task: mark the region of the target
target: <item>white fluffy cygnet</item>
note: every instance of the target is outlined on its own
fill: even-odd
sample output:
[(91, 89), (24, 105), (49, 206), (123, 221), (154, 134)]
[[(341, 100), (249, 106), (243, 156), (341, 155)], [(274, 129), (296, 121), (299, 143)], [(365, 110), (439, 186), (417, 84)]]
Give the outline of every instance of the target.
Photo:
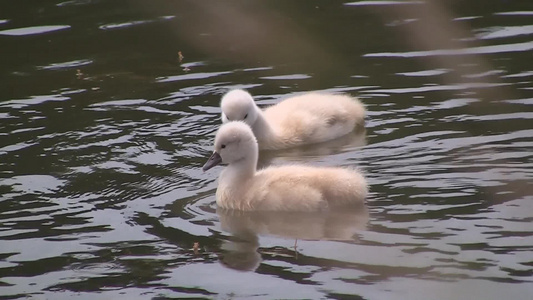
[(362, 103), (356, 98), (345, 95), (314, 93), (310, 93), (288, 98), (275, 105), (269, 107), (264, 110), (259, 109), (250, 94), (242, 89), (235, 89), (224, 95), (221, 101), (222, 119), (223, 123), (230, 121), (243, 121), (251, 126), (261, 149), (275, 150), (328, 141), (342, 136), (352, 132), (356, 127), (364, 127), (365, 109)]
[(251, 129), (246, 123), (239, 121), (233, 121), (222, 125), (216, 134), (213, 154), (202, 168), (205, 171), (220, 163), (224, 163), (228, 166), (220, 173), (216, 197), (216, 202), (220, 208), (248, 211), (260, 210), (267, 211), (312, 211), (325, 210), (338, 206), (364, 203), (368, 190), (366, 181), (362, 174), (356, 171), (342, 168), (324, 167), (315, 167), (300, 165), (273, 166), (257, 171), (256, 167), (258, 158), (258, 144)]

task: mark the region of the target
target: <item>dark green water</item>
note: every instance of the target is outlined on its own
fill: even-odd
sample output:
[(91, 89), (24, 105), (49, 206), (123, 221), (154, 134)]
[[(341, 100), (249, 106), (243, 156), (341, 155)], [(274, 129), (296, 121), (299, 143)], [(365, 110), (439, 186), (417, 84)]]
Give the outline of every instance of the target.
[[(508, 0), (420, 2), (392, 1), (339, 2), (335, 1), (133, 1), (76, 0), (70, 1), (1, 1), (0, 10), (0, 299), (159, 299), (182, 298), (251, 299), (301, 298), (327, 299), (532, 299), (533, 283), (533, 2)], [(365, 171), (372, 189), (365, 209), (327, 214), (224, 214), (216, 211), (214, 195), (220, 167), (203, 173), (200, 168), (210, 154), (213, 136), (220, 122), (218, 105), (221, 95), (230, 88), (247, 88), (261, 105), (273, 104), (288, 96), (312, 90), (348, 93), (360, 97), (368, 109), (366, 132), (327, 144), (283, 152), (261, 153), (261, 164), (307, 163), (314, 165), (359, 167)]]

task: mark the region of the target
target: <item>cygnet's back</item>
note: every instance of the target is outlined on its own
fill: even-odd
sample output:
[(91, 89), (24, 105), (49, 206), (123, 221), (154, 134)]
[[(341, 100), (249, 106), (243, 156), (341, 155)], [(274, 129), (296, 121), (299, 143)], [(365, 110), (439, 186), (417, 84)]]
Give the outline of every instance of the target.
[(215, 152), (204, 166), (204, 170), (209, 169), (221, 162), (229, 164), (220, 175), (216, 196), (217, 205), (225, 209), (247, 210), (310, 211), (326, 210), (332, 206), (338, 206), (356, 203), (363, 203), (368, 191), (367, 184), (363, 175), (356, 171), (342, 168), (323, 168), (299, 165), (291, 165), (276, 167), (269, 167), (257, 172), (256, 168), (258, 153), (257, 143), (249, 126), (242, 122), (230, 122), (221, 126), (215, 138)]
[(275, 105), (269, 107), (262, 111), (257, 107), (251, 95), (243, 90), (232, 90), (222, 97), (221, 105), (223, 122), (235, 120), (243, 121), (250, 125), (258, 141), (260, 149), (283, 149), (291, 147), (328, 141), (350, 133), (356, 128), (364, 126), (365, 108), (358, 99), (345, 95), (310, 93), (288, 98)]
[(325, 210), (332, 206), (340, 206), (363, 202), (367, 194), (366, 180), (360, 173), (354, 170), (339, 168), (321, 168), (298, 165), (288, 165), (277, 167), (270, 167), (259, 171), (249, 184), (248, 195), (251, 205), (262, 210), (304, 210), (308, 211)]
[(354, 130), (357, 126), (364, 127), (365, 109), (357, 99), (344, 95), (310, 93), (299, 96), (292, 97), (280, 102), (276, 105), (268, 107), (264, 111), (265, 117), (278, 134), (290, 143), (308, 144), (317, 143), (333, 139), (347, 134)]

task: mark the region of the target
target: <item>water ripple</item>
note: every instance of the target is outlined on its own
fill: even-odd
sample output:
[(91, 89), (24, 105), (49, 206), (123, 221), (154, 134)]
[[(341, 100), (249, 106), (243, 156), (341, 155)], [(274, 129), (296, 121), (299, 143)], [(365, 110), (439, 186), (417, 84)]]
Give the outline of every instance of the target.
[(533, 42), (525, 42), (523, 43), (508, 44), (500, 45), (496, 45), (477, 47), (461, 49), (448, 49), (424, 51), (402, 52), (396, 53), (390, 52), (376, 53), (372, 53), (364, 54), (363, 57), (397, 57), (408, 58), (419, 57), (438, 56), (461, 55), (490, 54), (494, 54), (510, 52), (524, 52), (528, 51), (533, 50)]
[(71, 26), (69, 25), (50, 25), (46, 26), (39, 26), (19, 28), (4, 30), (0, 31), (0, 35), (16, 36), (20, 36), (40, 34), (56, 31), (63, 30), (71, 28)]
[(164, 20), (169, 20), (174, 18), (176, 16), (163, 16), (153, 20), (142, 20), (132, 21), (120, 23), (116, 23), (106, 24), (99, 26), (99, 29), (106, 30), (118, 29), (123, 28), (139, 25), (152, 23), (153, 22)]
[(196, 80), (208, 78), (213, 77), (218, 77), (218, 76), (230, 74), (232, 72), (205, 72), (203, 73), (195, 73), (180, 75), (171, 76), (159, 78), (156, 79), (156, 82), (161, 83), (177, 81), (190, 80)]

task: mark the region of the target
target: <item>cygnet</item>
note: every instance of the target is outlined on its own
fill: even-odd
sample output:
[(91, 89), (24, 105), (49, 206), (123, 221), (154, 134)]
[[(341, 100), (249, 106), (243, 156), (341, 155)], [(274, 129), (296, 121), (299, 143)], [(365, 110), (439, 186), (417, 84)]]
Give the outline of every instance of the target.
[(316, 167), (300, 165), (273, 166), (257, 171), (256, 167), (258, 158), (258, 143), (250, 127), (242, 121), (233, 121), (222, 125), (216, 134), (213, 153), (203, 167), (204, 172), (220, 163), (228, 164), (226, 168), (220, 173), (216, 197), (217, 204), (220, 208), (247, 211), (316, 211), (327, 210), (336, 206), (364, 203), (368, 190), (367, 183), (363, 175), (356, 170), (330, 167)]
[(346, 135), (355, 129), (364, 127), (365, 107), (357, 98), (346, 95), (318, 93), (309, 93), (288, 98), (274, 105), (262, 110), (256, 105), (251, 94), (244, 90), (236, 89), (230, 91), (223, 96), (220, 104), (222, 112), (221, 116), (223, 123), (231, 121), (244, 121), (251, 127), (257, 139), (260, 149), (275, 150), (328, 141)]

